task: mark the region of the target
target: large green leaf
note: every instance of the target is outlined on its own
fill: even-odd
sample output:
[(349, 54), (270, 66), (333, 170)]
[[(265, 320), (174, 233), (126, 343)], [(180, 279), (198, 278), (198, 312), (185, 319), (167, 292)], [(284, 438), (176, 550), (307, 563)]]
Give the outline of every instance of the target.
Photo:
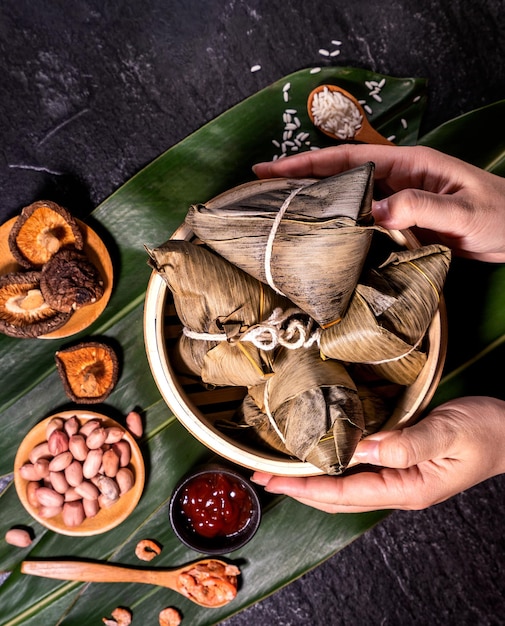
[[(151, 376), (144, 349), (142, 321), (143, 300), (150, 272), (143, 246), (164, 242), (181, 223), (190, 204), (206, 200), (235, 185), (253, 178), (250, 168), (255, 161), (270, 159), (279, 151), (271, 140), (281, 140), (284, 123), (281, 115), (287, 107), (295, 109), (312, 146), (325, 146), (329, 141), (310, 126), (304, 106), (310, 90), (324, 81), (339, 84), (363, 100), (369, 101), (366, 81), (387, 79), (381, 93), (383, 102), (368, 102), (373, 109), (372, 123), (386, 136), (395, 135), (397, 143), (415, 144), (426, 97), (424, 80), (388, 78), (365, 70), (349, 68), (324, 68), (318, 75), (304, 69), (279, 81), (231, 109), (167, 151), (95, 209), (88, 221), (109, 244), (117, 274), (112, 300), (98, 321), (78, 337), (104, 335), (121, 347), (122, 369), (119, 384), (102, 409), (118, 419), (133, 407), (140, 407), (146, 419), (146, 435), (141, 443), (147, 464), (147, 481), (144, 494), (134, 513), (116, 529), (92, 538), (69, 538), (46, 531), (26, 515), (9, 480), (1, 496), (0, 535), (14, 524), (28, 524), (35, 530), (36, 540), (29, 549), (19, 550), (0, 542), (0, 571), (13, 571), (0, 588), (1, 613), (4, 624), (96, 624), (118, 604), (132, 606), (137, 623), (157, 623), (158, 612), (167, 605), (179, 605), (189, 625), (214, 624), (280, 588), (335, 553), (382, 519), (385, 513), (331, 516), (308, 508), (286, 498), (265, 499), (264, 517), (259, 531), (251, 543), (230, 556), (241, 561), (243, 584), (237, 599), (227, 607), (211, 611), (198, 608), (168, 590), (140, 585), (67, 583), (20, 575), (19, 564), (23, 558), (71, 556), (135, 563), (134, 547), (138, 539), (154, 535), (165, 547), (155, 563), (157, 567), (179, 565), (197, 556), (177, 541), (167, 520), (167, 502), (176, 480), (192, 466), (210, 455), (207, 450), (185, 431), (162, 400)], [(44, 416), (69, 407), (55, 369), (54, 352), (69, 341), (16, 340), (0, 335), (0, 475), (10, 474), (16, 449), (23, 435)], [(474, 357), (503, 335), (503, 316), (491, 315), (498, 307), (504, 274), (495, 268), (489, 272), (481, 324), (473, 345), (458, 353), (451, 363), (453, 368)], [(452, 153), (464, 152), (464, 136), (483, 120), (469, 116), (460, 119), (425, 138), (425, 143), (444, 149), (444, 136)], [(483, 145), (472, 157), (489, 166), (499, 163), (494, 145)], [(460, 374), (445, 381), (446, 397), (458, 392)], [(448, 301), (458, 304), (456, 280)]]

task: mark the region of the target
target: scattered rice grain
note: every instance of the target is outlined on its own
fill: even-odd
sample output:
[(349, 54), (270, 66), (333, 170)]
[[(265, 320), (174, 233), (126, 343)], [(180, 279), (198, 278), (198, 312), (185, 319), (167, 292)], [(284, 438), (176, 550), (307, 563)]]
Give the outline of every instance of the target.
[(250, 69), (251, 73), (252, 71), (253, 73), (258, 71), (261, 70), (261, 65), (257, 64), (255, 65), (253, 65)]
[(330, 54), (330, 52), (328, 50), (324, 49), (319, 49), (319, 51), (318, 51), (320, 55), (328, 57)]
[(341, 51), (338, 49), (333, 51), (332, 51), (329, 56), (332, 57), (334, 57), (339, 55)]
[(408, 125), (407, 122), (408, 121), (404, 118), (401, 118), (401, 123), (403, 128), (406, 129)]
[(315, 74), (320, 72), (321, 71), (321, 67), (315, 67), (310, 69), (310, 74)]

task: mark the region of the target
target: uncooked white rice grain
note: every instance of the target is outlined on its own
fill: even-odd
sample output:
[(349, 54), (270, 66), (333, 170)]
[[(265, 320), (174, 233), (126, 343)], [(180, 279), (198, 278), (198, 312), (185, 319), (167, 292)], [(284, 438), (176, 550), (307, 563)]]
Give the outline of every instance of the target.
[(320, 72), (321, 71), (321, 67), (315, 67), (310, 69), (310, 74), (315, 74)]
[(351, 139), (361, 127), (362, 123), (362, 116), (356, 105), (348, 98), (339, 92), (332, 92), (326, 87), (321, 91), (316, 93), (312, 101), (312, 106), (311, 111), (315, 125), (319, 127), (323, 130), (331, 133), (342, 139)]
[(257, 64), (251, 67), (250, 71), (253, 72), (253, 73), (258, 71), (261, 70), (261, 65)]
[(370, 115), (374, 114), (370, 106), (366, 104), (364, 106), (364, 110)]
[(328, 50), (324, 49), (319, 49), (319, 54), (323, 56), (329, 56), (330, 54)]
[(334, 45), (337, 45), (338, 46), (342, 44), (342, 41), (338, 40), (333, 40), (330, 42)]
[(419, 96), (414, 97), (413, 102), (418, 102), (421, 98), (421, 96), (417, 95)]
[(401, 118), (401, 123), (403, 128), (406, 129), (408, 124), (407, 125), (407, 120), (405, 118)]
[(297, 110), (295, 109), (286, 109), (286, 111), (285, 112), (291, 115), (295, 115), (297, 112)]
[(396, 135), (392, 135), (386, 138), (388, 139), (388, 140), (392, 142), (396, 139)]
[(336, 50), (335, 50), (330, 53), (330, 57), (334, 57), (340, 54), (341, 51), (338, 49)]
[(283, 86), (283, 91), (285, 92), (289, 90), (291, 86), (291, 83), (289, 82), (287, 83)]

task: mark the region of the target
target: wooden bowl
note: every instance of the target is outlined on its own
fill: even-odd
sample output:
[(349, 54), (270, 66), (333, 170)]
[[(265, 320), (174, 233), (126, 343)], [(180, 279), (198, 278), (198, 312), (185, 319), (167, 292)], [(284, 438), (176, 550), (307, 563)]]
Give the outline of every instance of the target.
[[(52, 332), (39, 336), (40, 339), (59, 339), (73, 335), (83, 330), (93, 323), (101, 314), (109, 302), (113, 285), (113, 268), (112, 261), (106, 246), (94, 230), (80, 220), (76, 220), (83, 234), (84, 242), (83, 250), (89, 259), (99, 271), (104, 281), (104, 294), (95, 303), (85, 306), (74, 312), (65, 324)], [(17, 217), (13, 217), (0, 226), (0, 275), (26, 270), (17, 263), (10, 250), (8, 242), (9, 234)]]
[[(137, 443), (131, 434), (113, 419), (99, 413), (85, 410), (63, 411), (50, 416), (39, 423), (25, 436), (18, 449), (14, 463), (14, 483), (19, 498), (27, 512), (43, 526), (60, 534), (72, 536), (89, 536), (103, 533), (117, 526), (127, 518), (135, 508), (142, 494), (145, 480), (145, 468), (143, 458)], [(135, 479), (134, 486), (109, 508), (100, 509), (96, 516), (85, 519), (81, 525), (74, 527), (68, 527), (63, 522), (61, 514), (51, 518), (43, 518), (27, 499), (26, 490), (28, 482), (20, 475), (19, 468), (28, 462), (30, 453), (35, 446), (46, 441), (46, 427), (49, 421), (56, 417), (67, 419), (75, 415), (81, 423), (94, 419), (98, 419), (106, 426), (119, 426), (125, 430), (124, 439), (129, 443), (131, 450), (131, 456), (130, 467), (134, 474)]]
[[(309, 463), (290, 458), (247, 441), (243, 437), (227, 434), (215, 424), (231, 418), (245, 395), (244, 389), (231, 387), (208, 390), (177, 374), (172, 366), (170, 352), (176, 336), (180, 331), (170, 291), (164, 280), (156, 271), (150, 277), (146, 294), (144, 313), (144, 331), (146, 351), (152, 374), (162, 396), (174, 414), (196, 439), (221, 457), (249, 469), (280, 475), (300, 477), (323, 474), (321, 470)], [(446, 314), (443, 298), (427, 332), (427, 361), (415, 383), (405, 389), (383, 429), (399, 428), (415, 422), (431, 400), (440, 380), (445, 359), (447, 343)], [(258, 192), (282, 188), (286, 184), (283, 179), (255, 181), (242, 185), (220, 195), (205, 204), (217, 208), (226, 204), (230, 193), (238, 201)], [(409, 248), (420, 247), (419, 243), (410, 231), (391, 231), (391, 236), (399, 245)], [(191, 240), (195, 237), (187, 225), (183, 224), (170, 238), (175, 239)]]

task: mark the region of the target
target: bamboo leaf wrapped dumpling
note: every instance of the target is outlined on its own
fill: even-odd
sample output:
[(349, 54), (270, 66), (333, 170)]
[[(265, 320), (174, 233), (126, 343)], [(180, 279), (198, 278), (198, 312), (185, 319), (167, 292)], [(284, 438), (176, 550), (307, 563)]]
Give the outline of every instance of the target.
[(392, 253), (377, 270), (372, 270), (363, 277), (363, 282), (358, 284), (347, 312), (341, 323), (322, 331), (320, 339), (321, 353), (327, 357), (349, 362), (369, 364), (391, 381), (404, 385), (413, 384), (426, 360), (426, 355), (418, 348), (437, 309), (450, 262), (450, 250), (444, 246), (435, 244), (412, 250), (404, 250)]
[[(265, 382), (252, 388), (241, 409), (246, 423), (255, 424), (263, 439), (278, 450), (286, 452), (318, 467), (327, 474), (340, 474), (345, 470), (365, 429), (363, 410), (356, 386), (340, 362), (320, 360), (318, 348), (314, 347), (294, 350), (283, 348), (277, 351), (273, 364), (274, 375)], [(263, 425), (258, 410), (265, 416)]]
[(289, 310), (293, 304), (241, 270), (202, 246), (187, 241), (170, 240), (156, 249), (147, 249), (152, 267), (163, 277), (173, 295), (176, 312), (187, 334), (182, 335), (175, 350), (177, 362), (183, 364), (187, 370), (213, 385), (233, 385), (246, 386), (257, 384), (270, 374), (270, 355), (251, 344), (229, 341), (237, 334), (269, 317), (275, 309)]
[(286, 180), (286, 187), (268, 191), (251, 192), (250, 196), (216, 206), (197, 205), (190, 208), (185, 221), (195, 234), (221, 256), (288, 298), (297, 306), (310, 315), (323, 327), (334, 323), (342, 317), (356, 285), (372, 240), (371, 207), (374, 164), (367, 163), (357, 168), (310, 184), (306, 181)]

